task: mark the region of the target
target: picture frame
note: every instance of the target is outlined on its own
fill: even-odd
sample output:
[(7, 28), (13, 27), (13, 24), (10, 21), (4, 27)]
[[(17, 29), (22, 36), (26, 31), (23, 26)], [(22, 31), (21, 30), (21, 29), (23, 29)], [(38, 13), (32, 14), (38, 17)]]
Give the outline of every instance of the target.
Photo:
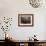
[(32, 26), (33, 28), (34, 24), (34, 15), (32, 14), (18, 14), (18, 26), (24, 26), (28, 27), (29, 25), (31, 27)]

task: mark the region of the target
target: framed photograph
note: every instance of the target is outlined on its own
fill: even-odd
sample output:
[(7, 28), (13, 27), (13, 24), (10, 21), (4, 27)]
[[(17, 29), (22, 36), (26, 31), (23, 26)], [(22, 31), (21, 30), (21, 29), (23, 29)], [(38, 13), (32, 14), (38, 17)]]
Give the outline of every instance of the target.
[(32, 14), (18, 14), (18, 26), (27, 26), (25, 27), (29, 26), (33, 26), (34, 24), (34, 15)]

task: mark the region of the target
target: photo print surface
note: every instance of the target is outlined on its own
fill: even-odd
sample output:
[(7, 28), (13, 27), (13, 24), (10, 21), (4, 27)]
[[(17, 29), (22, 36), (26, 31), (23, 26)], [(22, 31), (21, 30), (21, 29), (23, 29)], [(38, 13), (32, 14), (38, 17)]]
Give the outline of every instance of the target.
[(33, 14), (18, 14), (18, 26), (33, 26), (33, 22), (34, 24), (33, 20), (34, 21), (33, 17), (34, 18)]

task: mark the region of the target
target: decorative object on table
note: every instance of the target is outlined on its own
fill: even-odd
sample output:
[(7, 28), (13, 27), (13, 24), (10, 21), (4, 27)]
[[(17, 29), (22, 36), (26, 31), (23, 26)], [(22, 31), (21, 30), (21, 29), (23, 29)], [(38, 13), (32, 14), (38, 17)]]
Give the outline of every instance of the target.
[(3, 32), (4, 30), (5, 36), (5, 40), (6, 38), (6, 32), (10, 30), (10, 27), (12, 23), (12, 18), (8, 17), (4, 17), (3, 20), (2, 27), (1, 28)]
[(26, 27), (30, 26), (30, 27), (34, 25), (34, 15), (32, 14), (18, 14), (18, 26), (26, 26)]
[(38, 41), (36, 36), (35, 34), (32, 38), (35, 40), (33, 41)]
[(29, 37), (29, 41), (32, 41), (32, 38)]
[(29, 0), (30, 5), (32, 5), (32, 7), (37, 8), (43, 5), (43, 0)]

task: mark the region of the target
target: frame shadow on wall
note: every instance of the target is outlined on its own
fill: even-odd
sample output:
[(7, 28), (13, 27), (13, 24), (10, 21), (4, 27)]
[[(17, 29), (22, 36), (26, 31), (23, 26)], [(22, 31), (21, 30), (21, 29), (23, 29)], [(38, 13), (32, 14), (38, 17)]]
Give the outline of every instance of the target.
[(18, 26), (26, 27), (30, 27), (28, 26), (33, 27), (34, 25), (34, 15), (32, 14), (18, 14)]

